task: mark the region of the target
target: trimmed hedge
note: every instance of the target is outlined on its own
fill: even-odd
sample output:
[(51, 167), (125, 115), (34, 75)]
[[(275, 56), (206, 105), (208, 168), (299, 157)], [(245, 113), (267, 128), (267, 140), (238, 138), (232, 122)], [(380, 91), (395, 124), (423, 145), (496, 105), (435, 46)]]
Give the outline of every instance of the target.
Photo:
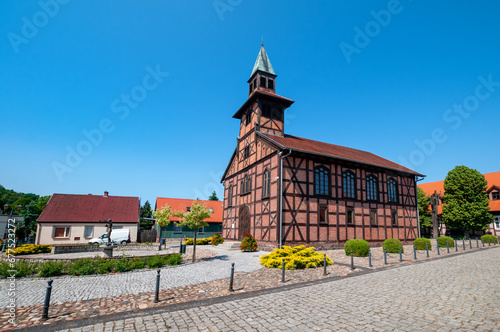
[[(450, 248), (452, 248), (455, 246), (455, 242), (453, 238), (446, 236), (441, 236), (437, 238), (437, 242), (440, 248), (441, 247), (447, 247), (447, 243)], [(425, 244), (424, 245), (425, 247)]]
[[(210, 245), (212, 240), (212, 237), (207, 238), (197, 239), (196, 244), (199, 245)], [(186, 245), (193, 245), (194, 243), (194, 239), (192, 238), (186, 238), (186, 239), (183, 244)]]
[(53, 248), (49, 245), (39, 245), (29, 244), (26, 244), (19, 246), (14, 249), (8, 249), (6, 250), (7, 254), (16, 255), (24, 255), (33, 254), (46, 253), (50, 253), (52, 249)]
[(401, 247), (403, 253), (404, 253), (404, 249), (402, 245), (400, 240), (398, 239), (392, 238), (394, 239), (386, 239), (383, 243), (383, 248), (385, 248), (387, 253), (399, 253), (399, 248)]
[(488, 243), (488, 238), (490, 242), (492, 244), (498, 244), (498, 238), (495, 236), (488, 234), (481, 236), (482, 241), (486, 244)]
[[(418, 250), (426, 250), (426, 244), (428, 245), (428, 249), (431, 250), (432, 248), (430, 239), (424, 238), (416, 238), (413, 243), (417, 251)], [(445, 245), (446, 247), (446, 242)]]
[(353, 256), (360, 257), (367, 257), (370, 247), (369, 243), (365, 240), (361, 239), (351, 239), (347, 241), (346, 242), (344, 246), (346, 256), (350, 256), (351, 254), (351, 249), (353, 252)]
[[(307, 248), (303, 245), (293, 247), (283, 245), (283, 249), (274, 249), (269, 255), (263, 255), (260, 259), (260, 263), (264, 266), (270, 268), (282, 268), (282, 260), (285, 259), (285, 269), (290, 270), (312, 268), (323, 266), (324, 260), (324, 255), (315, 251), (313, 246)], [(326, 264), (329, 265), (333, 264), (333, 261), (327, 256)]]

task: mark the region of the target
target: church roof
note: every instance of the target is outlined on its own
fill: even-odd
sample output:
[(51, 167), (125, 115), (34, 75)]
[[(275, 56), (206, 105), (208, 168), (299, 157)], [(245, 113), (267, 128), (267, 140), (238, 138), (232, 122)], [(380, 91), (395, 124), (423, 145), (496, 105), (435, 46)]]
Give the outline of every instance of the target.
[(419, 176), (423, 176), (423, 175), (403, 166), (381, 157), (369, 152), (332, 144), (323, 142), (316, 141), (290, 135), (278, 136), (265, 133), (259, 131), (259, 135), (277, 145), (282, 149), (291, 149), (298, 152), (321, 155), (338, 159), (347, 160), (356, 162), (390, 169), (412, 174)]
[(263, 72), (269, 73), (273, 75), (276, 75), (274, 71), (268, 56), (263, 46), (264, 45), (262, 45), (259, 53), (255, 63), (250, 77), (251, 77), (259, 70)]

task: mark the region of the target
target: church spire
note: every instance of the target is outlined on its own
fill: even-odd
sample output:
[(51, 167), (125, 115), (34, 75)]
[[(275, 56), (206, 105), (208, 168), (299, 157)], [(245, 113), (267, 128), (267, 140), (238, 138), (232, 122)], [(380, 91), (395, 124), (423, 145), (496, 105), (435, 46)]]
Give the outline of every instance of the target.
[(263, 41), (262, 40), (262, 44), (251, 74), (251, 77), (259, 70), (263, 72), (268, 73), (272, 75), (276, 75), (274, 71), (268, 56), (265, 50), (263, 45)]
[(275, 80), (277, 76), (274, 71), (268, 56), (264, 48), (262, 39), (261, 47), (255, 63), (249, 81), (248, 79), (249, 87), (249, 96), (256, 90), (264, 91), (272, 93), (275, 93)]

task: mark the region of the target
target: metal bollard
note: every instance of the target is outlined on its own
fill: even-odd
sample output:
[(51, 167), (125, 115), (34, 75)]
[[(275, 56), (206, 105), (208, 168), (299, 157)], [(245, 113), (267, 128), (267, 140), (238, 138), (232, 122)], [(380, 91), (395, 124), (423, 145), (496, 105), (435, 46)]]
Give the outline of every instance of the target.
[(282, 262), (282, 281), (284, 284), (285, 280), (285, 260), (283, 257)]
[(477, 248), (479, 248), (479, 241), (476, 237), (476, 240)]
[(491, 246), (490, 239), (488, 236), (488, 245)]
[(469, 244), (471, 250), (472, 248), (472, 243), (470, 237), (469, 239)]
[(371, 258), (371, 249), (369, 249), (368, 254), (369, 263), (369, 267), (372, 267)]
[(154, 303), (158, 303), (159, 301), (159, 297), (160, 279), (160, 270), (158, 267), (157, 269), (156, 283), (155, 296)]
[(457, 253), (458, 249), (458, 244), (456, 239), (455, 241), (455, 250)]
[(435, 244), (437, 245), (437, 254), (439, 257), (440, 253), (440, 248), (439, 243)]
[(402, 262), (402, 247), (400, 246), (399, 248), (400, 262)]
[(430, 257), (429, 254), (428, 244), (426, 242), (426, 249), (427, 257)]
[(465, 244), (465, 239), (463, 239), (463, 250), (465, 250), (466, 249)]
[(183, 242), (181, 237), (180, 244), (180, 249), (179, 253), (182, 254), (183, 252)]
[(351, 270), (354, 270), (354, 265), (353, 256), (353, 252), (351, 249)]
[(481, 238), (481, 241), (483, 245), (484, 248), (485, 246), (485, 244), (483, 238)]
[(323, 275), (327, 275), (327, 261), (326, 254), (324, 254), (324, 263), (323, 261), (324, 265), (324, 271)]
[(450, 253), (449, 246), (449, 242), (447, 241), (446, 240), (447, 250), (448, 255)]
[(6, 240), (2, 243), (2, 247), (1, 251), (2, 253), (6, 251), (5, 250), (7, 240)]
[(231, 269), (230, 280), (229, 291), (234, 291), (233, 287), (234, 277), (234, 269), (235, 263), (231, 263)]
[(387, 257), (386, 248), (383, 248), (384, 254), (384, 264), (387, 265)]
[(414, 255), (414, 259), (417, 260), (417, 256), (416, 247), (414, 244), (413, 249)]
[(51, 293), (53, 280), (51, 278), (49, 281), (48, 279), (48, 284), (46, 292), (45, 300), (44, 305), (42, 317), (42, 320), (47, 320), (48, 318), (48, 312), (49, 310)]

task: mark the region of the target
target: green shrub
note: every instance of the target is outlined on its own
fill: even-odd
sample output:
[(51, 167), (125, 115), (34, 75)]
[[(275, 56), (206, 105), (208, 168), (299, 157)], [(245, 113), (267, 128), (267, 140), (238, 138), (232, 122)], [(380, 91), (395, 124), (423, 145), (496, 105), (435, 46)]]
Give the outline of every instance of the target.
[(157, 255), (152, 256), (147, 258), (146, 263), (146, 265), (150, 268), (157, 268), (162, 267), (166, 265), (166, 258), (157, 254)]
[[(447, 247), (447, 243), (450, 248), (453, 248), (455, 245), (454, 239), (450, 237), (446, 236), (441, 236), (437, 238), (437, 242), (440, 248), (441, 247)], [(425, 248), (425, 243), (424, 246)]]
[(146, 266), (146, 262), (144, 258), (141, 258), (135, 257), (131, 259), (130, 260), (130, 267), (132, 270), (137, 269), (144, 269)]
[(367, 257), (370, 246), (368, 242), (366, 240), (360, 239), (351, 239), (345, 242), (344, 248), (346, 256), (350, 256), (351, 254), (351, 249), (353, 252), (353, 256), (360, 257)]
[(101, 262), (101, 259), (87, 258), (83, 258), (85, 259), (80, 259), (72, 261), (70, 264), (69, 270), (69, 274), (76, 275), (86, 275), (97, 274), (98, 272), (99, 263)]
[(15, 276), (17, 278), (35, 275), (38, 271), (40, 264), (39, 262), (31, 262), (27, 260), (21, 259), (12, 259), (12, 261), (2, 261), (0, 264), (0, 275), (3, 279), (11, 276)]
[(216, 246), (223, 243), (224, 241), (224, 240), (220, 233), (217, 232), (211, 239), (211, 244), (215, 246)]
[(256, 251), (257, 251), (257, 243), (255, 239), (251, 234), (247, 233), (246, 233), (240, 245), (240, 250), (253, 252)]
[(387, 253), (399, 253), (399, 249), (400, 247), (402, 248), (402, 252), (404, 252), (404, 248), (403, 248), (400, 240), (398, 239), (386, 239), (383, 243), (383, 248), (385, 248)]
[[(309, 268), (314, 268), (323, 266), (324, 260), (323, 254), (314, 251), (314, 247), (305, 248), (304, 244), (297, 247), (283, 246), (283, 249), (275, 249), (269, 255), (263, 255), (260, 259), (260, 263), (264, 266), (270, 268), (282, 268), (282, 259), (285, 259), (285, 269), (289, 270)], [(333, 262), (327, 255), (327, 265), (333, 264)]]
[(42, 263), (39, 269), (39, 276), (42, 277), (47, 277), (58, 276), (63, 274), (66, 273), (67, 265), (67, 263), (63, 261), (47, 261), (43, 263)]
[(116, 261), (111, 259), (101, 258), (100, 258), (98, 263), (96, 264), (98, 265), (97, 269), (97, 273), (102, 274), (106, 274), (115, 270)]
[[(416, 238), (413, 243), (417, 251), (418, 250), (426, 250), (426, 243), (428, 248), (430, 251), (432, 248), (430, 239), (424, 238)], [(446, 247), (446, 242), (445, 245)]]
[(131, 270), (130, 264), (128, 259), (127, 259), (123, 257), (118, 260), (115, 260), (115, 264), (114, 271), (117, 272), (126, 272)]
[(488, 241), (489, 240), (489, 243), (493, 244), (497, 244), (498, 242), (498, 238), (495, 236), (488, 234), (481, 236), (482, 241), (486, 244)]
[[(207, 238), (197, 239), (196, 244), (199, 245), (208, 245), (211, 243), (212, 239), (212, 237)], [(183, 244), (186, 245), (193, 245), (194, 243), (194, 239), (192, 238), (186, 238), (186, 239)]]
[(172, 255), (167, 258), (167, 264), (171, 266), (179, 265), (182, 261), (182, 255), (178, 253)]

